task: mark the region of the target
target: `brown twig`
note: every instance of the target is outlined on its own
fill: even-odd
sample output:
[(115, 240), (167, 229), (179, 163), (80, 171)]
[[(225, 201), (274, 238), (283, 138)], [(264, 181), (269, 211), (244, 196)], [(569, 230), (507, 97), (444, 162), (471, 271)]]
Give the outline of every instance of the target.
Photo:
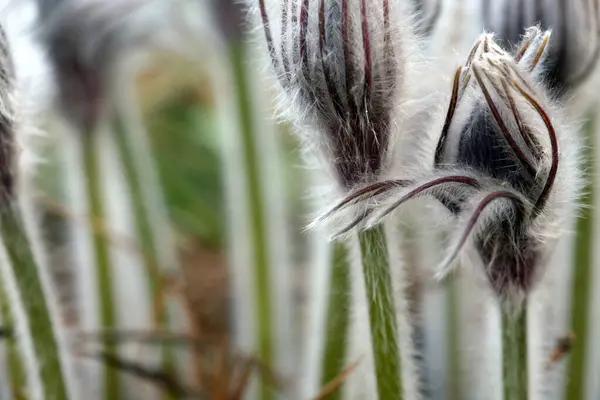
[(80, 353), (79, 356), (98, 360), (113, 368), (153, 383), (160, 387), (169, 394), (178, 398), (198, 398), (201, 396), (192, 389), (186, 387), (175, 379), (172, 375), (161, 369), (156, 369), (128, 360), (123, 359), (106, 351), (99, 351), (95, 353)]
[(334, 394), (345, 383), (349, 377), (356, 369), (359, 365), (362, 360), (363, 359), (359, 359), (347, 367), (336, 377), (326, 384), (322, 390), (313, 400), (324, 400), (328, 398)]

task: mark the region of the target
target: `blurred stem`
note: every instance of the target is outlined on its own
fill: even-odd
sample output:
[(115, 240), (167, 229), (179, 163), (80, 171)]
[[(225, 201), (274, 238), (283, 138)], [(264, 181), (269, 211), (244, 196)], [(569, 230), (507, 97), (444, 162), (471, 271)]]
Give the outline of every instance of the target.
[[(139, 156), (136, 152), (131, 142), (136, 139), (128, 131), (124, 113), (116, 109), (113, 118), (114, 136), (130, 194), (131, 208), (134, 214), (137, 236), (142, 249), (142, 255), (147, 272), (149, 291), (154, 302), (153, 307), (153, 329), (158, 330), (169, 330), (168, 315), (168, 305), (163, 286), (163, 282), (160, 268), (157, 244), (151, 225), (150, 206), (145, 198), (142, 185), (144, 180), (142, 171), (139, 170), (135, 161)], [(174, 373), (174, 364), (172, 349), (165, 343), (162, 347), (163, 357), (163, 369), (169, 373)]]
[[(11, 204), (0, 209), (0, 236), (4, 243), (9, 262), (4, 268), (12, 268), (12, 274), (16, 282), (2, 282), (6, 287), (16, 285), (13, 289), (20, 296), (28, 330), (38, 364), (44, 398), (49, 399), (69, 399), (60, 355), (60, 343), (57, 338), (53, 323), (58, 323), (59, 316), (51, 314), (52, 310), (47, 301), (47, 295), (44, 291), (40, 274), (39, 266), (33, 252), (29, 236), (17, 205)], [(12, 315), (20, 310), (12, 304)], [(15, 303), (18, 299), (10, 299), (11, 303)], [(16, 340), (24, 340), (20, 336)], [(31, 371), (30, 373), (38, 373), (38, 371)]]
[[(271, 298), (270, 273), (266, 219), (266, 209), (267, 205), (263, 204), (263, 197), (261, 191), (261, 180), (259, 162), (260, 150), (257, 146), (255, 125), (252, 97), (246, 61), (246, 52), (243, 43), (233, 43), (230, 47), (230, 59), (234, 82), (234, 86), (237, 90), (237, 107), (239, 114), (240, 125), (239, 139), (242, 143), (243, 153), (245, 161), (245, 179), (247, 186), (248, 213), (252, 237), (248, 239), (253, 241), (253, 263), (256, 301), (258, 350), (260, 359), (267, 367), (272, 368), (275, 360), (273, 327), (274, 329), (273, 313), (271, 309), (274, 299)], [(261, 380), (262, 399), (272, 399), (273, 394), (265, 379)]]
[[(78, 132), (81, 136), (83, 161), (87, 193), (89, 218), (92, 220), (105, 221), (101, 184), (101, 174), (96, 139), (97, 132)], [(103, 235), (92, 233), (94, 249), (100, 299), (100, 310), (102, 329), (115, 329), (116, 320), (112, 297), (112, 275), (110, 261), (108, 238)], [(118, 374), (117, 370), (106, 366), (104, 379), (105, 383), (104, 390), (106, 400), (116, 400), (120, 398), (120, 392)], [(114, 353), (117, 347), (113, 342), (105, 341), (104, 345), (107, 352)]]
[(386, 239), (383, 226), (381, 225), (360, 233), (359, 236), (365, 280), (370, 322), (371, 336), (379, 399), (403, 399), (403, 392), (401, 378), (401, 372), (397, 320), (394, 297), (391, 281), (391, 274)]
[[(326, 335), (325, 348), (323, 354), (323, 373), (321, 382), (323, 386), (332, 381), (340, 375), (345, 368), (346, 354), (348, 346), (348, 332), (350, 320), (350, 281), (349, 277), (350, 267), (348, 260), (348, 251), (345, 243), (336, 243), (334, 246), (332, 269), (328, 303), (326, 313)], [(341, 387), (327, 398), (334, 400), (341, 398)]]
[(503, 341), (502, 348), (504, 360), (503, 365), (504, 398), (507, 400), (528, 400), (528, 376), (527, 353), (527, 311), (524, 309), (517, 312), (504, 311), (502, 315), (502, 328), (503, 332), (502, 339)]
[(589, 321), (592, 281), (592, 260), (594, 237), (593, 230), (593, 223), (596, 213), (593, 207), (596, 190), (593, 184), (597, 171), (593, 151), (594, 145), (595, 121), (590, 122), (584, 130), (586, 141), (584, 148), (586, 152), (583, 158), (587, 165), (583, 166), (588, 178), (577, 223), (576, 244), (574, 266), (572, 310), (572, 327), (576, 340), (572, 350), (569, 367), (567, 371), (567, 399), (580, 400), (584, 399), (586, 358), (588, 354), (587, 339)]
[[(18, 344), (18, 340), (14, 334), (15, 321), (13, 317), (9, 299), (5, 290), (0, 290), (0, 307), (2, 318), (2, 322), (5, 329), (12, 329), (13, 337), (4, 338), (0, 339), (6, 341), (5, 345), (6, 349), (8, 374), (6, 381), (10, 383), (10, 392), (15, 400), (26, 400), (25, 392), (27, 387), (27, 381), (24, 367), (24, 363), (19, 353)], [(5, 286), (3, 281), (2, 286)]]
[(162, 288), (158, 257), (156, 253), (156, 242), (151, 228), (149, 212), (150, 212), (148, 205), (144, 199), (142, 184), (143, 179), (136, 167), (135, 162), (136, 155), (132, 148), (123, 115), (117, 111), (114, 116), (113, 123), (117, 147), (121, 161), (123, 165), (125, 178), (127, 182), (130, 193), (131, 203), (139, 242), (142, 248), (142, 256), (148, 271), (148, 281), (152, 298), (159, 301), (160, 304), (153, 308), (153, 316), (156, 330), (164, 327), (166, 318), (166, 306)]

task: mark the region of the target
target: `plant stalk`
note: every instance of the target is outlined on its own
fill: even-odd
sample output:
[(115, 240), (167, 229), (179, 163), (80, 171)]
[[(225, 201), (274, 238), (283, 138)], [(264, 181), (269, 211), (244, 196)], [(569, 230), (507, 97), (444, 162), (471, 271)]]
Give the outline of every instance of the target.
[(503, 356), (504, 396), (505, 400), (528, 400), (528, 386), (529, 382), (528, 378), (527, 349), (527, 315), (526, 308), (515, 313), (510, 311), (503, 311), (502, 318), (503, 341), (502, 346)]
[(596, 211), (593, 206), (597, 193), (593, 182), (598, 170), (594, 156), (594, 145), (595, 122), (591, 122), (585, 128), (583, 132), (586, 138), (586, 153), (583, 158), (587, 164), (585, 170), (589, 176), (588, 183), (584, 190), (585, 195), (582, 201), (582, 205), (577, 223), (575, 244), (576, 242), (573, 277), (571, 324), (576, 341), (571, 353), (567, 374), (568, 380), (566, 398), (576, 400), (584, 400), (585, 381), (585, 370), (588, 354), (588, 330), (591, 305), (592, 273), (593, 269), (592, 258), (594, 247), (594, 235), (593, 228)]
[(114, 114), (113, 123), (116, 146), (123, 166), (123, 170), (130, 194), (131, 202), (131, 208), (134, 214), (135, 225), (138, 236), (137, 238), (141, 247), (143, 260), (148, 272), (148, 281), (151, 297), (158, 302), (153, 309), (154, 328), (158, 330), (165, 328), (167, 319), (166, 310), (166, 303), (161, 276), (159, 258), (157, 254), (157, 244), (151, 226), (150, 208), (144, 198), (143, 179), (135, 163), (136, 155), (130, 143), (131, 139), (127, 131), (123, 115), (118, 111)]
[(380, 399), (404, 399), (401, 377), (400, 352), (396, 310), (391, 280), (391, 273), (384, 226), (380, 225), (372, 229), (360, 233), (359, 238), (362, 255), (363, 269), (365, 280), (368, 305), (370, 326), (378, 393)]
[[(99, 155), (97, 149), (95, 132), (80, 132), (85, 180), (85, 187), (87, 192), (88, 210), (90, 220), (105, 221), (102, 192), (102, 182)], [(93, 233), (93, 246), (95, 257), (97, 276), (98, 292), (100, 296), (100, 310), (102, 329), (110, 329), (116, 328), (116, 315), (113, 303), (112, 282), (112, 274), (110, 262), (110, 245), (106, 236)], [(104, 379), (104, 391), (106, 399), (115, 400), (120, 399), (120, 392), (118, 371), (106, 365)], [(105, 341), (104, 345), (107, 352), (114, 354), (117, 348), (116, 344), (110, 341)]]
[[(3, 377), (6, 384), (9, 384), (9, 390), (11, 397), (20, 400), (24, 400), (24, 392), (27, 386), (27, 381), (24, 363), (19, 352), (17, 340), (13, 337), (2, 338), (5, 342), (5, 360), (7, 372), (7, 376)], [(9, 299), (6, 291), (2, 289), (0, 292), (0, 307), (2, 318), (2, 322), (6, 329), (14, 331), (15, 322), (13, 317)]]
[[(5, 267), (12, 270), (3, 272), (2, 283), (10, 301), (11, 314), (16, 325), (17, 340), (26, 341), (19, 344), (20, 351), (33, 351), (38, 371), (26, 371), (27, 374), (38, 374), (42, 386), (40, 395), (47, 399), (69, 399), (69, 394), (65, 377), (65, 367), (61, 358), (61, 344), (57, 336), (54, 324), (58, 323), (59, 316), (52, 314), (52, 308), (48, 302), (47, 294), (44, 289), (39, 265), (34, 254), (30, 236), (18, 207), (15, 203), (4, 206), (0, 213), (0, 232), (7, 258)], [(30, 363), (24, 362), (27, 370), (31, 367)], [(26, 332), (19, 331), (21, 327), (27, 328)], [(35, 393), (37, 388), (28, 388)], [(19, 363), (14, 358), (13, 363)], [(25, 348), (32, 345), (32, 349)], [(18, 375), (18, 370), (13, 372)], [(22, 353), (25, 358), (28, 356)]]
[[(321, 383), (323, 387), (328, 383), (332, 381), (340, 375), (346, 366), (346, 354), (348, 347), (348, 331), (350, 323), (350, 267), (348, 261), (348, 253), (345, 242), (334, 244), (329, 293), (326, 314), (325, 341), (325, 348), (323, 352), (323, 362), (322, 379)], [(341, 399), (341, 390), (337, 390), (328, 397), (332, 400)]]
[[(230, 63), (233, 74), (233, 84), (237, 91), (237, 107), (239, 114), (240, 138), (244, 160), (244, 170), (247, 193), (247, 208), (251, 237), (247, 239), (253, 242), (253, 258), (252, 262), (256, 308), (257, 328), (256, 346), (259, 358), (267, 367), (273, 368), (276, 359), (273, 312), (274, 301), (271, 290), (271, 268), (268, 247), (268, 236), (266, 218), (267, 214), (266, 205), (263, 200), (260, 164), (260, 150), (255, 139), (259, 132), (255, 132), (256, 123), (254, 114), (250, 84), (246, 62), (246, 52), (243, 43), (232, 43), (229, 48)], [(261, 379), (261, 398), (267, 400), (273, 398), (273, 392), (265, 379)]]
[(461, 321), (459, 297), (460, 284), (459, 279), (454, 278), (450, 281), (447, 286), (448, 340), (447, 364), (448, 378), (450, 390), (449, 397), (452, 400), (459, 400), (463, 398), (463, 383), (461, 371), (461, 342), (460, 337)]
[[(113, 117), (113, 122), (115, 142), (123, 168), (124, 176), (128, 186), (132, 210), (134, 214), (134, 221), (138, 240), (141, 247), (141, 254), (147, 274), (148, 291), (153, 302), (152, 313), (153, 329), (160, 331), (170, 330), (167, 299), (164, 287), (164, 281), (159, 254), (158, 244), (152, 226), (151, 206), (145, 196), (143, 187), (144, 181), (143, 174), (138, 167), (140, 163), (135, 162), (140, 156), (134, 149), (132, 142), (134, 139), (132, 134), (128, 132), (125, 116), (120, 110), (116, 110)], [(162, 346), (162, 369), (170, 373), (174, 373), (174, 356), (171, 347), (166, 344)], [(166, 270), (171, 266), (163, 266)], [(156, 194), (159, 198), (161, 194)]]
[[(586, 398), (593, 399), (600, 397), (600, 382), (597, 378), (600, 374), (600, 343), (596, 340), (591, 339), (586, 345), (586, 350), (588, 355), (586, 364), (585, 393)], [(600, 268), (597, 268), (600, 264), (600, 220), (595, 219), (592, 235), (594, 242), (592, 257), (592, 269), (590, 279), (592, 286), (590, 290), (591, 296), (588, 303), (594, 305), (600, 304)], [(587, 319), (589, 319), (588, 338), (596, 338), (600, 336), (600, 307), (589, 307)], [(600, 124), (598, 124), (597, 117), (592, 116), (593, 122), (591, 123), (594, 127), (590, 131), (594, 141), (593, 148), (595, 168), (594, 170), (598, 172), (598, 164), (600, 161)], [(600, 187), (600, 176), (594, 172), (592, 181), (595, 188)], [(600, 197), (595, 196), (593, 206), (594, 210), (600, 209)]]

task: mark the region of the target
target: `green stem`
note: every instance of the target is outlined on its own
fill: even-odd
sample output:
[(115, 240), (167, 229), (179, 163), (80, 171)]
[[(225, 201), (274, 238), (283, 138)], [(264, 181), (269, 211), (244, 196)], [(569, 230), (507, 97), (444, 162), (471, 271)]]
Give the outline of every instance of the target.
[[(168, 319), (168, 306), (166, 297), (163, 290), (159, 257), (157, 253), (157, 244), (151, 224), (150, 207), (146, 199), (142, 185), (144, 178), (135, 160), (139, 157), (130, 141), (134, 140), (128, 132), (124, 116), (120, 111), (116, 110), (113, 118), (114, 136), (130, 194), (131, 206), (134, 216), (138, 240), (141, 246), (142, 254), (147, 273), (149, 292), (153, 301), (153, 328), (157, 330), (168, 330), (169, 326)], [(166, 344), (162, 346), (163, 362), (163, 369), (169, 373), (174, 373), (174, 358), (171, 347)]]
[(585, 130), (587, 142), (585, 147), (586, 151), (584, 159), (587, 164), (585, 170), (589, 177), (584, 191), (585, 195), (582, 201), (582, 205), (577, 223), (574, 267), (572, 292), (573, 296), (572, 303), (572, 329), (576, 339), (571, 354), (567, 378), (568, 384), (566, 393), (569, 400), (580, 400), (584, 399), (586, 358), (589, 349), (586, 345), (588, 341), (588, 326), (589, 322), (592, 282), (592, 259), (594, 238), (593, 231), (593, 223), (596, 213), (593, 207), (595, 190), (593, 183), (596, 170), (593, 153), (595, 128), (593, 126), (595, 122), (590, 122)]
[(63, 372), (64, 371), (60, 356), (60, 344), (56, 337), (53, 324), (51, 312), (43, 287), (40, 275), (39, 266), (33, 253), (31, 243), (17, 205), (7, 207), (0, 211), (0, 236), (3, 241), (14, 276), (17, 292), (21, 295), (21, 299), (27, 319), (29, 332), (33, 343), (35, 353), (39, 364), (41, 381), (43, 385), (43, 393), (46, 399), (69, 399)]
[[(89, 218), (94, 221), (105, 221), (104, 215), (102, 187), (102, 179), (96, 141), (96, 132), (81, 132), (82, 152), (88, 202), (88, 208)], [(93, 242), (100, 300), (100, 309), (102, 328), (110, 330), (116, 328), (116, 317), (113, 303), (111, 262), (108, 239), (103, 235), (93, 233)], [(105, 383), (104, 387), (106, 400), (116, 400), (120, 398), (120, 392), (118, 374), (117, 370), (106, 366), (105, 371)], [(116, 352), (116, 344), (108, 340), (104, 342), (106, 352), (112, 353)]]
[[(326, 337), (325, 348), (323, 358), (324, 363), (322, 381), (323, 386), (337, 378), (346, 366), (346, 352), (348, 345), (348, 333), (350, 317), (350, 282), (349, 273), (350, 267), (348, 257), (347, 245), (343, 243), (336, 243), (334, 246), (332, 272), (326, 318), (327, 323), (326, 328)], [(341, 398), (341, 389), (334, 392), (327, 398), (334, 400)]]
[[(245, 166), (244, 172), (248, 193), (248, 213), (250, 220), (251, 232), (253, 244), (253, 262), (258, 324), (258, 349), (260, 360), (269, 367), (273, 367), (275, 356), (273, 328), (274, 328), (273, 313), (271, 309), (273, 302), (270, 284), (270, 270), (268, 250), (268, 235), (266, 223), (266, 208), (261, 191), (260, 150), (255, 139), (259, 133), (256, 128), (250, 84), (246, 62), (246, 52), (242, 43), (235, 43), (230, 45), (230, 59), (235, 88), (237, 89), (237, 105), (239, 113), (240, 139), (242, 144)], [(271, 399), (273, 394), (265, 379), (261, 380), (262, 399)]]
[(391, 280), (391, 274), (386, 239), (383, 226), (379, 226), (359, 234), (365, 280), (370, 322), (372, 344), (379, 399), (403, 399), (401, 376), (400, 354), (398, 342), (398, 332), (396, 310)]
[[(11, 394), (17, 400), (23, 400), (26, 398), (25, 394), (27, 386), (27, 381), (24, 367), (24, 363), (19, 352), (17, 340), (14, 338), (8, 338), (6, 345), (8, 373), (11, 376), (6, 380), (10, 382)], [(0, 308), (4, 327), (11, 328), (15, 326), (15, 323), (10, 306), (10, 302), (6, 292), (3, 288), (0, 292)], [(4, 282), (2, 282), (2, 287), (4, 287)]]
[(460, 333), (461, 325), (460, 321), (461, 315), (460, 311), (459, 288), (460, 282), (458, 277), (450, 281), (447, 286), (448, 306), (447, 312), (448, 318), (448, 359), (447, 359), (449, 375), (450, 399), (455, 400), (459, 400), (463, 398), (462, 393), (461, 354), (461, 348)]
[(502, 320), (503, 340), (503, 366), (504, 398), (507, 400), (528, 400), (528, 375), (527, 352), (527, 326), (526, 309), (515, 314), (511, 312), (503, 312)]

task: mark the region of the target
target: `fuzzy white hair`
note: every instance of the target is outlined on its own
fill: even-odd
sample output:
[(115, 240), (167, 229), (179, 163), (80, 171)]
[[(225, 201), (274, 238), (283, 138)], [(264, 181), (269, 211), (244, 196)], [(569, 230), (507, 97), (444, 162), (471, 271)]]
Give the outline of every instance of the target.
[[(502, 123), (514, 142), (512, 150), (516, 153), (521, 152), (523, 166), (530, 165), (535, 178), (546, 184), (534, 187), (535, 193), (528, 193), (508, 182), (497, 182), (493, 190), (509, 188), (517, 196), (522, 196), (521, 202), (531, 209), (532, 217), (525, 228), (539, 259), (534, 261), (538, 266), (531, 279), (538, 281), (545, 265), (551, 256), (558, 239), (567, 233), (566, 228), (573, 215), (573, 204), (577, 203), (583, 186), (580, 168), (580, 143), (576, 127), (567, 122), (563, 108), (552, 97), (544, 79), (545, 59), (549, 54), (550, 32), (543, 32), (536, 28), (529, 28), (514, 56), (510, 55), (498, 47), (494, 48), (493, 37), (487, 35), (482, 38), (482, 43), (489, 42), (490, 51), (478, 60), (476, 55), (471, 67), (475, 73), (478, 69), (484, 77), (475, 92), (465, 96), (465, 102), (457, 108), (456, 132), (450, 129), (449, 136), (462, 130), (461, 140), (465, 140), (465, 135), (482, 134), (473, 130), (472, 125), (469, 129), (459, 128), (468, 124), (466, 117), (473, 115), (474, 109), (484, 103), (484, 87), (488, 92), (491, 100), (487, 103), (496, 105), (499, 118), (496, 123)], [(481, 236), (489, 226), (489, 219), (505, 218), (504, 213), (511, 212), (512, 206), (504, 200), (489, 208), (470, 236), (485, 241)], [(522, 299), (524, 294), (517, 287), (508, 285), (507, 289), (513, 293), (501, 293), (511, 299)], [(507, 76), (498, 65), (504, 65), (512, 71)], [(457, 149), (459, 143), (455, 142), (447, 148)], [(539, 151), (529, 152), (538, 145)], [(521, 251), (515, 242), (515, 252)], [(528, 143), (527, 136), (536, 144)], [(480, 198), (473, 203), (482, 204)], [(488, 263), (493, 263), (493, 256)], [(527, 133), (523, 135), (516, 132)]]
[[(437, 198), (456, 219), (454, 243), (438, 274), (441, 279), (451, 271), (452, 261), (467, 247), (467, 253), (479, 255), (478, 265), (482, 265), (491, 285), (501, 299), (519, 302), (538, 279), (552, 252), (557, 239), (563, 235), (573, 212), (572, 204), (577, 202), (582, 188), (579, 154), (580, 145), (574, 127), (566, 123), (563, 110), (548, 92), (543, 77), (544, 62), (551, 34), (532, 27), (518, 49), (511, 55), (495, 43), (493, 35), (485, 34), (478, 40), (465, 64), (457, 70), (447, 115), (433, 160), (436, 170), (433, 174), (425, 171), (420, 179), (405, 178), (380, 182), (356, 190), (320, 218), (346, 221), (346, 226), (339, 231), (344, 233), (357, 226), (367, 229), (377, 224), (405, 202), (427, 195)], [(349, 224), (346, 212), (354, 216)]]
[(279, 105), (281, 115), (295, 124), (306, 148), (322, 162), (331, 175), (335, 177), (343, 193), (358, 185), (376, 180), (389, 168), (392, 151), (402, 133), (403, 104), (414, 78), (412, 69), (416, 51), (414, 28), (415, 21), (412, 8), (405, 2), (397, 0), (340, 0), (334, 1), (312, 0), (254, 1), (254, 12), (262, 29), (262, 43), (266, 44), (273, 68), (282, 87)]

